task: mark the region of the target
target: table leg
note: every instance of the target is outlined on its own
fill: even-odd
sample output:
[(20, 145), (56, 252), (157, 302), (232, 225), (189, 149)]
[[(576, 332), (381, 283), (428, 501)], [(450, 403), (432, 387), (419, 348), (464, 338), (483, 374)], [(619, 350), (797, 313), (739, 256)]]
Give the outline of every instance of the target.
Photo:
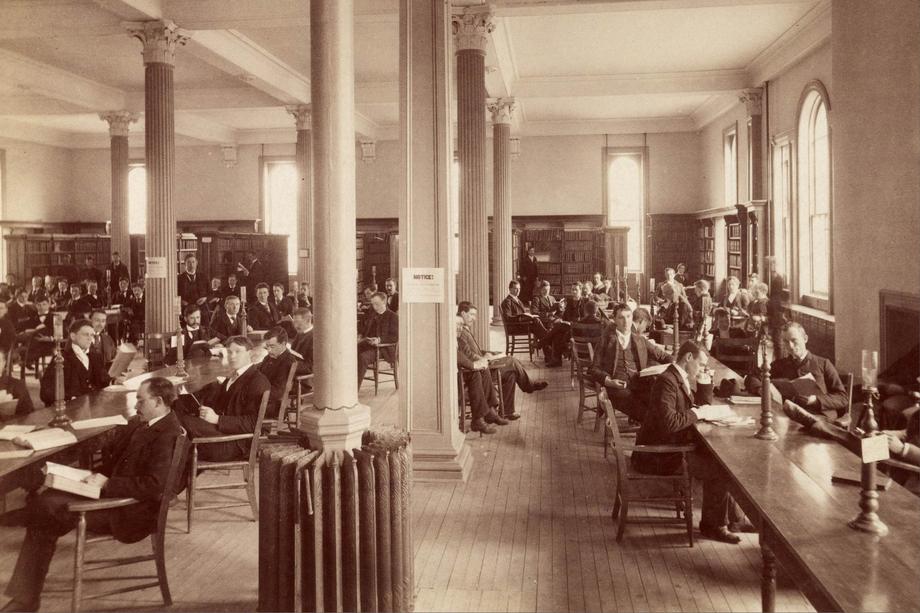
[(775, 555), (769, 545), (761, 537), (762, 569), (761, 585), (762, 609), (765, 612), (772, 613), (775, 609), (776, 583), (776, 562)]

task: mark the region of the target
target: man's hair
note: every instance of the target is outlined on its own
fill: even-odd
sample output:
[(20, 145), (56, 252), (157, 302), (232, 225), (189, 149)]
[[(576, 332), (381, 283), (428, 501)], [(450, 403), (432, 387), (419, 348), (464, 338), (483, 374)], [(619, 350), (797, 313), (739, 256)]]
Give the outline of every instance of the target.
[(281, 326), (276, 326), (267, 331), (263, 337), (263, 340), (266, 341), (271, 339), (275, 339), (279, 344), (283, 345), (288, 342), (288, 335), (286, 331)]
[(807, 333), (802, 325), (799, 322), (792, 321), (785, 323), (782, 327), (782, 332), (785, 332), (793, 330), (797, 330), (801, 332), (805, 336), (807, 336)]
[(17, 288), (16, 289), (15, 294), (18, 296), (22, 294), (28, 295), (30, 292), (29, 288), (23, 287), (25, 286), (21, 286)]
[(516, 286), (520, 286), (520, 282), (516, 280), (513, 280), (509, 282), (508, 287), (509, 290)]
[(130, 280), (129, 278), (125, 276), (121, 276), (118, 280), (119, 284), (122, 281), (128, 282), (130, 285)]
[(598, 311), (598, 307), (597, 303), (593, 300), (587, 300), (582, 306), (582, 313), (584, 317), (591, 317), (596, 316)]
[(55, 283), (58, 284), (62, 282), (67, 283), (69, 284), (68, 280), (64, 277), (62, 276), (58, 276), (54, 278)]
[(228, 280), (231, 278), (236, 279), (238, 278), (236, 274), (237, 273), (232, 272), (228, 274), (227, 278)]
[(271, 290), (266, 282), (260, 282), (255, 286), (255, 290), (257, 291), (261, 289)]
[(46, 295), (39, 297), (35, 302), (37, 303), (35, 304), (46, 303), (50, 303), (50, 298)]
[(284, 289), (284, 287), (283, 283), (279, 282), (277, 282), (272, 284), (272, 288), (278, 287), (279, 288)]
[(551, 287), (551, 285), (549, 281), (545, 280), (543, 280), (540, 285), (542, 287)]
[(143, 289), (143, 285), (139, 282), (135, 282), (131, 283), (131, 289), (136, 288)]
[(95, 309), (90, 312), (90, 319), (95, 316), (95, 315), (100, 314), (106, 317), (107, 317), (107, 313), (104, 310), (100, 309)]
[(185, 307), (184, 312), (185, 317), (188, 317), (195, 312), (200, 312), (201, 310), (200, 306), (196, 304), (190, 304)]
[(240, 301), (241, 303), (241, 298), (238, 296), (234, 294), (230, 294), (225, 297), (224, 302), (225, 305), (231, 301), (233, 300)]
[(84, 327), (88, 327), (92, 328), (92, 324), (91, 321), (85, 318), (80, 318), (73, 321), (69, 327), (68, 330), (69, 333), (76, 333)]
[(394, 278), (390, 277), (386, 279), (385, 279), (384, 283), (393, 283), (395, 287), (396, 284), (396, 280)]
[(613, 318), (615, 319), (621, 311), (628, 311), (632, 314), (632, 311), (629, 306), (625, 303), (616, 303), (613, 308)]
[(472, 310), (478, 310), (478, 308), (469, 301), (462, 301), (458, 303), (457, 311), (457, 315), (462, 315), (460, 314), (466, 313)]
[(303, 306), (297, 308), (292, 311), (292, 317), (302, 317), (304, 318), (308, 316), (312, 316), (313, 313), (310, 307)]
[(112, 254), (113, 256), (118, 255), (120, 256), (120, 253), (118, 251), (114, 251)]
[(225, 341), (226, 346), (233, 344), (243, 347), (248, 350), (252, 350), (254, 345), (252, 341), (246, 336), (242, 335), (235, 335), (237, 336), (232, 336)]
[(685, 356), (689, 354), (695, 359), (705, 352), (704, 346), (694, 340), (687, 340), (680, 346), (676, 360), (678, 361), (682, 360)]
[(371, 296), (371, 299), (375, 298), (375, 297), (380, 299), (384, 301), (385, 302), (387, 301), (388, 297), (384, 292), (376, 291), (378, 292), (374, 292)]
[(77, 289), (79, 293), (83, 294), (83, 289), (79, 283), (73, 283), (75, 284), (71, 284), (70, 283), (69, 288), (71, 292), (75, 287)]
[(739, 283), (740, 285), (740, 280), (737, 276), (733, 275), (731, 275), (727, 277), (726, 280), (727, 283), (732, 281), (733, 280)]
[(197, 260), (197, 254), (195, 253), (187, 253), (185, 257), (184, 256), (184, 261), (186, 261), (186, 262), (191, 258), (196, 258)]
[(368, 284), (363, 287), (363, 291), (368, 291), (375, 292), (377, 288), (376, 284)]
[(155, 376), (141, 383), (147, 385), (149, 394), (153, 397), (157, 397), (161, 399), (166, 406), (170, 406), (175, 402), (177, 395), (174, 384), (165, 377)]
[(672, 272), (676, 273), (675, 269), (671, 267), (666, 267), (664, 270), (666, 276), (669, 271)]
[(729, 317), (730, 313), (728, 309), (724, 307), (716, 307), (712, 312), (713, 318), (724, 317)]
[(693, 285), (702, 291), (709, 291), (710, 287), (709, 282), (705, 279), (699, 279)]
[(650, 314), (648, 310), (643, 307), (638, 307), (633, 313), (633, 320), (636, 325), (643, 323), (641, 322), (646, 322), (651, 323), (652, 319)]

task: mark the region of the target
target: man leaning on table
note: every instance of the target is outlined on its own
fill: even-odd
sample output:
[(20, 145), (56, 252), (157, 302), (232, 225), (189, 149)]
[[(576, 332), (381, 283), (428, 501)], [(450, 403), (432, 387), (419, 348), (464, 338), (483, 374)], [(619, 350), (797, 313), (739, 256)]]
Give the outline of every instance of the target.
[[(686, 341), (679, 349), (677, 360), (655, 379), (652, 390), (652, 399), (637, 436), (637, 445), (665, 445), (694, 443), (693, 426), (700, 418), (693, 401), (690, 382), (709, 359), (704, 349), (694, 341)], [(740, 538), (728, 529), (731, 510), (734, 504), (728, 492), (728, 478), (719, 464), (713, 457), (698, 449), (688, 454), (689, 469), (693, 478), (703, 482), (702, 512), (699, 526), (701, 535), (710, 539), (732, 544), (740, 543)], [(669, 454), (654, 454), (635, 451), (631, 459), (632, 467), (639, 472), (649, 474), (673, 474), (680, 470), (681, 457), (679, 453)]]

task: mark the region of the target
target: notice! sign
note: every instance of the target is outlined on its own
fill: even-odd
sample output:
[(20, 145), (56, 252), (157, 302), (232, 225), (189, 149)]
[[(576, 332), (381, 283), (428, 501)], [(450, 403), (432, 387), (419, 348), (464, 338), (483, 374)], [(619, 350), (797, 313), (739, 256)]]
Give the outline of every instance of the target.
[(444, 268), (402, 268), (402, 286), (400, 292), (401, 300), (406, 303), (442, 303), (444, 298)]

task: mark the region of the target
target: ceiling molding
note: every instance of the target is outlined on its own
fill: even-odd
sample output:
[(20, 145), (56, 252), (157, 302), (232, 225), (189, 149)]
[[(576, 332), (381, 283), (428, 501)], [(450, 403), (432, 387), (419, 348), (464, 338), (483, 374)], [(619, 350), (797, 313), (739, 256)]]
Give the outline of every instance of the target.
[[(279, 108), (283, 105), (275, 98), (257, 89), (242, 84), (238, 87), (229, 88), (195, 89), (177, 89), (174, 94), (174, 107), (177, 111), (182, 110), (211, 110), (253, 108)], [(145, 104), (145, 95), (143, 91), (132, 91), (127, 93), (127, 110), (143, 112)]]
[(164, 12), (161, 0), (92, 0), (95, 4), (108, 11), (115, 14), (124, 19), (131, 20), (141, 20), (164, 19)]
[(18, 121), (0, 116), (0, 137), (58, 147), (70, 147), (69, 133), (54, 128)]
[(68, 103), (95, 111), (123, 109), (126, 102), (126, 96), (121, 90), (78, 76), (70, 72), (39, 62), (22, 55), (6, 50), (0, 49), (0, 81), (14, 85), (25, 94), (38, 95)]
[(0, 4), (0, 40), (10, 40), (34, 38), (46, 39), (60, 37), (71, 37), (75, 35), (75, 27), (79, 27), (79, 35), (86, 38), (123, 33), (124, 29), (121, 25), (121, 19), (103, 11), (89, 3), (57, 2), (43, 2), (39, 0), (3, 0)]
[(379, 127), (376, 122), (359, 111), (354, 111), (354, 117), (355, 133), (357, 137), (372, 140), (378, 140), (378, 135)]
[(214, 121), (192, 112), (176, 112), (175, 117), (175, 134), (191, 137), (204, 142), (210, 142), (220, 144), (231, 144), (237, 142), (237, 131), (223, 124)]
[(507, 20), (503, 18), (496, 18), (495, 27), (491, 35), (492, 49), (494, 53), (494, 65), (496, 66), (501, 85), (497, 92), (491, 90), (487, 93), (493, 97), (506, 97), (514, 95), (512, 87), (518, 80), (518, 75), (513, 53), (511, 37), (507, 27)]
[(831, 39), (831, 0), (822, 0), (775, 41), (757, 56), (746, 68), (749, 75), (749, 86), (757, 86), (774, 78), (786, 69), (826, 42)]
[(490, 0), (495, 16), (540, 16), (585, 13), (597, 13), (705, 8), (718, 7), (749, 6), (769, 4), (786, 4), (791, 3), (802, 4), (813, 0)]
[[(252, 144), (287, 144), (296, 142), (296, 131), (292, 129), (276, 128), (269, 129), (237, 130), (237, 144), (241, 145)], [(376, 127), (376, 136), (372, 139), (377, 142), (386, 141), (396, 141), (400, 138), (398, 125), (388, 124)], [(363, 136), (356, 132), (356, 142)]]
[(693, 132), (697, 129), (692, 119), (688, 117), (660, 117), (655, 118), (620, 119), (602, 120), (567, 120), (545, 121), (528, 121), (522, 125), (520, 136), (550, 136), (573, 135), (606, 134), (628, 134), (682, 132)]
[(680, 93), (702, 93), (740, 90), (748, 85), (748, 73), (744, 70), (716, 70), (670, 73), (650, 73), (588, 76), (563, 76), (531, 77), (519, 79), (515, 84), (515, 94), (520, 97), (537, 98), (659, 94)]
[(725, 93), (727, 94), (714, 95), (702, 104), (691, 114), (691, 118), (695, 125), (695, 129), (701, 129), (723, 115), (737, 105), (741, 105), (737, 93)]
[[(167, 7), (168, 17), (187, 29), (192, 30), (265, 29), (281, 27), (298, 27), (309, 28), (309, 4), (302, 0), (169, 0)], [(355, 13), (355, 23), (398, 23), (397, 5), (393, 3), (381, 9), (379, 0), (358, 7)]]

